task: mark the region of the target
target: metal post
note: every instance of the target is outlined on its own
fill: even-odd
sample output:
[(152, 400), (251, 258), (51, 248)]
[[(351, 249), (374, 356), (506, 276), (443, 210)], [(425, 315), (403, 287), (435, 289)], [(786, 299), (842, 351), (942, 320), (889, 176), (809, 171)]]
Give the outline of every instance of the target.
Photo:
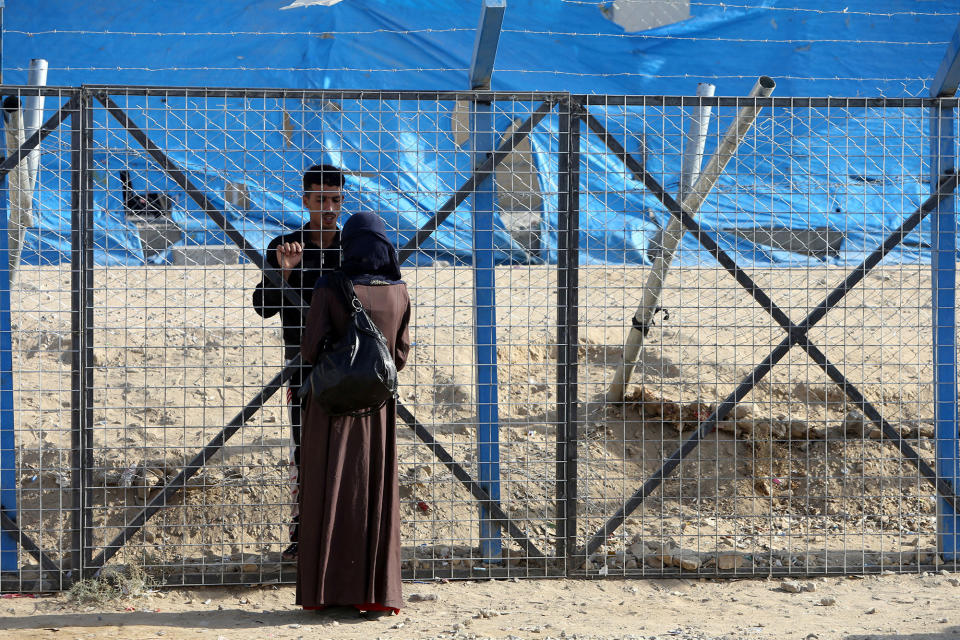
[[(936, 431), (936, 464), (938, 477), (946, 479), (956, 491), (958, 475), (958, 438), (957, 390), (956, 295), (957, 274), (956, 270), (957, 228), (955, 197), (948, 197), (941, 201), (932, 213), (931, 264), (934, 373), (934, 404)], [(931, 108), (930, 163), (931, 187), (935, 192), (939, 176), (955, 168), (956, 142), (954, 121), (955, 111), (952, 107), (939, 106)], [(941, 497), (938, 501), (938, 548), (945, 558), (954, 559), (958, 550), (958, 528), (957, 514)]]
[(573, 555), (576, 549), (578, 434), (578, 286), (579, 244), (579, 154), (581, 117), (570, 114), (570, 102), (560, 106), (559, 122), (558, 169), (558, 196), (557, 213), (558, 219), (557, 358), (557, 488), (556, 556), (567, 560), (568, 570), (578, 564)]
[[(43, 120), (45, 97), (40, 94), (27, 96), (24, 99), (24, 134), (27, 139), (39, 129)], [(47, 81), (48, 62), (43, 59), (31, 59), (28, 77), (28, 84), (32, 86), (45, 86)], [(31, 197), (35, 191), (39, 159), (39, 149), (34, 149), (28, 156), (28, 183)]]
[[(15, 459), (15, 441), (13, 407), (12, 345), (11, 337), (10, 292), (10, 273), (8, 267), (8, 248), (0, 241), (0, 508), (6, 516), (15, 521), (17, 520), (17, 505)], [(0, 571), (16, 571), (18, 567), (17, 547), (20, 543), (9, 534), (0, 534)], [(0, 180), (0, 215), (7, 221), (8, 202), (7, 181), (4, 175)]]
[[(958, 427), (956, 315), (956, 285), (957, 281), (956, 258), (957, 244), (956, 195), (942, 199), (932, 213), (931, 244), (932, 323), (934, 367), (934, 404), (937, 478), (948, 481), (956, 493), (958, 481), (958, 454), (960, 450), (960, 431)], [(954, 107), (939, 104), (930, 109), (930, 188), (935, 194), (940, 176), (956, 169), (957, 146)], [(931, 96), (935, 98), (955, 95), (960, 84), (960, 24), (954, 32), (931, 86)], [(956, 511), (941, 498), (938, 502), (938, 549), (945, 559), (956, 560), (958, 548), (958, 524)]]
[[(698, 104), (694, 109), (690, 122), (689, 128), (684, 140), (680, 178), (677, 196), (677, 201), (682, 202), (695, 183), (701, 171), (703, 154), (707, 137), (712, 109), (711, 105)], [(648, 253), (648, 257), (653, 260), (662, 253), (664, 229), (660, 229), (652, 241)], [(715, 92), (715, 85), (707, 83), (698, 83), (696, 93), (697, 97), (712, 97)]]
[[(495, 272), (493, 227), (495, 200), (495, 183), (492, 171), (479, 182), (473, 198), (474, 314), (474, 330), (477, 365), (477, 397), (478, 481), (493, 501), (500, 501), (499, 471), (499, 432), (497, 378)], [(477, 163), (482, 162), (488, 153), (492, 153), (496, 143), (496, 132), (493, 126), (492, 103), (475, 101), (472, 108), (473, 153)], [(481, 509), (480, 536), (482, 557), (488, 561), (497, 561), (501, 554), (500, 528), (489, 523), (490, 513), (485, 509)]]
[[(14, 279), (19, 263), (22, 244), (26, 229), (33, 225), (29, 182), (28, 155), (10, 170), (8, 177), (7, 199), (8, 255), (10, 279)], [(7, 157), (13, 157), (25, 143), (24, 126), (24, 113), (21, 107), (21, 100), (16, 96), (9, 96), (3, 100), (3, 115), (5, 123), (5, 142)]]
[(73, 578), (79, 579), (92, 557), (92, 529), (90, 468), (92, 463), (92, 358), (92, 332), (93, 242), (91, 220), (91, 189), (89, 168), (91, 111), (89, 96), (85, 90), (77, 97), (77, 110), (71, 114), (71, 297), (72, 401), (71, 424), (72, 464), (72, 528), (71, 569)]
[(4, 22), (4, 14), (5, 0), (0, 0), (0, 84), (3, 84), (3, 44)]
[[(494, 216), (496, 201), (494, 171), (492, 166), (485, 174), (478, 175), (477, 185), (473, 194), (474, 330), (477, 366), (477, 398), (478, 482), (494, 502), (500, 498), (499, 436), (495, 279)], [(506, 0), (484, 0), (483, 7), (474, 48), (469, 81), (472, 89), (489, 89)], [(494, 125), (493, 106), (489, 100), (475, 99), (471, 106), (471, 146), (475, 167), (479, 167), (496, 151), (498, 135)], [(489, 510), (480, 507), (480, 534), (481, 556), (486, 562), (499, 562), (502, 554), (502, 544), (499, 525), (491, 522)]]
[(83, 502), (84, 568), (90, 565), (93, 552), (93, 520), (94, 488), (92, 480), (94, 441), (93, 425), (94, 387), (93, 373), (94, 351), (93, 329), (94, 323), (94, 233), (93, 210), (93, 118), (92, 99), (82, 90), (80, 99), (83, 127), (81, 162), (81, 226), (83, 247), (82, 268), (82, 284), (83, 300), (82, 315), (83, 329), (81, 341), (77, 347), (81, 351), (82, 363), (82, 375), (83, 447), (82, 470), (85, 496)]

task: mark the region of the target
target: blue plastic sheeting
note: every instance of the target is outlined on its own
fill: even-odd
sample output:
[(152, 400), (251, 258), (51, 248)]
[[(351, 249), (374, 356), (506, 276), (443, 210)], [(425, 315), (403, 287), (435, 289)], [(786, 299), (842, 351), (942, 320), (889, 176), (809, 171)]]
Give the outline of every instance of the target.
[[(38, 56), (50, 60), (50, 85), (110, 84), (450, 90), (465, 89), (480, 5), (476, 0), (345, 0), (331, 7), (317, 6), (285, 10), (288, 0), (130, 2), (126, 0), (38, 0), (30, 3), (9, 3), (4, 12), (4, 81), (24, 84), (29, 60)], [(508, 0), (493, 80), (493, 89), (663, 95), (692, 94), (697, 80), (716, 79), (719, 95), (744, 95), (760, 74), (778, 78), (778, 95), (926, 95), (925, 84), (935, 73), (955, 27), (956, 1), (852, 0), (837, 6), (820, 0), (746, 0), (734, 3), (693, 3), (691, 20), (630, 35), (604, 17), (600, 4)]]
[[(464, 90), (479, 6), (475, 1), (346, 0), (335, 5), (282, 10), (288, 1), (131, 3), (111, 0), (95, 3), (42, 0), (5, 8), (5, 81), (24, 82), (30, 57), (48, 58), (50, 85), (75, 86), (83, 83), (357, 89)], [(767, 1), (747, 9), (694, 4), (692, 19), (638, 34), (625, 34), (591, 4), (509, 1), (492, 88), (615, 94), (692, 94), (697, 81), (714, 81), (721, 95), (745, 95), (759, 74), (773, 75), (778, 84), (775, 95), (923, 96), (955, 25), (935, 13), (956, 13), (956, 2), (924, 2), (922, 6), (891, 0), (845, 3), (846, 14), (811, 0)], [(170, 112), (158, 121), (177, 128), (178, 149), (165, 136), (162, 144), (254, 247), (262, 249), (273, 235), (303, 223), (299, 179), (303, 167), (326, 160), (350, 170), (344, 210), (379, 212), (401, 246), (470, 175), (470, 158), (451, 140), (450, 104), (340, 104), (340, 112), (309, 101), (281, 101), (246, 109), (244, 102), (174, 99), (150, 102), (151, 114)], [(847, 110), (835, 114), (779, 109), (772, 120), (765, 111), (696, 218), (744, 263), (798, 265), (820, 259), (755, 245), (728, 232), (735, 227), (826, 228), (845, 233), (841, 254), (826, 261), (843, 264), (860, 258), (921, 203), (930, 188), (920, 180), (925, 133), (921, 110)], [(643, 263), (650, 239), (668, 218), (665, 209), (592, 134), (584, 132), (580, 190), (581, 259), (586, 263)], [(173, 218), (184, 230), (183, 244), (226, 243), (223, 233), (157, 169), (98, 130), (94, 162), (103, 173), (94, 197), (95, 258), (98, 263), (137, 264), (145, 260), (136, 227), (124, 219), (116, 170), (130, 168), (135, 190), (165, 190), (177, 202)], [(678, 110), (590, 108), (632, 152), (645, 145), (645, 167), (673, 194), (677, 188), (684, 123)], [(556, 261), (557, 120), (551, 114), (530, 136), (543, 199), (540, 256), (529, 256), (511, 238), (502, 219), (494, 219), (498, 263)], [(36, 195), (36, 227), (26, 233), (23, 262), (54, 263), (69, 259), (70, 216), (61, 194), (41, 191)], [(470, 199), (466, 200), (425, 243), (414, 259), (471, 262)], [(887, 260), (929, 260), (927, 223)], [(222, 202), (226, 181), (247, 185), (251, 207), (241, 212)], [(691, 236), (684, 237), (678, 258), (684, 262), (712, 263)], [(535, 106), (517, 103), (497, 118), (500, 131)], [(58, 158), (44, 156), (40, 184), (57, 184)], [(724, 131), (735, 113), (730, 107), (717, 109), (711, 132)], [(293, 143), (287, 148), (281, 120), (284, 105), (294, 120)], [(137, 121), (140, 97), (122, 101)], [(169, 261), (169, 251), (150, 260)]]

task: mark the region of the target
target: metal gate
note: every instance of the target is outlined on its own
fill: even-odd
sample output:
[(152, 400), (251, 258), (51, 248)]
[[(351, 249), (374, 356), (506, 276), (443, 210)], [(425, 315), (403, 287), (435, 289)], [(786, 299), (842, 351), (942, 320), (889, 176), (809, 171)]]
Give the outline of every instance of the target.
[[(956, 442), (933, 422), (930, 272), (924, 257), (931, 231), (921, 222), (956, 190), (956, 174), (944, 173), (928, 197), (926, 110), (943, 100), (586, 96), (538, 94), (238, 90), (99, 87), (38, 90), (58, 101), (59, 111), (0, 168), (8, 173), (38, 143), (44, 155), (34, 203), (37, 241), (27, 244), (11, 287), (16, 509), (5, 506), (3, 526), (18, 542), (17, 569), (2, 573), (2, 590), (53, 590), (116, 565), (136, 564), (170, 585), (293, 582), (295, 567), (280, 558), (291, 516), (284, 384), (298, 362), (284, 363), (278, 323), (258, 317), (249, 303), (270, 237), (298, 218), (299, 180), (306, 167), (324, 157), (348, 170), (346, 209), (380, 212), (396, 236), (414, 306), (411, 362), (401, 375), (399, 445), (405, 575), (411, 578), (612, 575), (755, 575), (917, 570), (953, 561), (937, 538), (937, 498), (953, 506), (952, 479), (932, 469), (936, 442)], [(715, 110), (704, 139), (710, 153), (734, 130), (740, 137), (698, 212), (671, 195), (693, 110)], [(685, 231), (651, 323), (636, 312), (656, 264), (641, 249), (673, 217)], [(152, 193), (170, 205), (165, 215), (135, 215), (125, 201)], [(634, 368), (623, 393), (610, 394), (625, 366)], [(826, 190), (838, 211), (813, 211)], [(737, 132), (738, 114), (753, 111), (752, 127)], [(630, 358), (631, 331), (643, 335), (643, 348)]]

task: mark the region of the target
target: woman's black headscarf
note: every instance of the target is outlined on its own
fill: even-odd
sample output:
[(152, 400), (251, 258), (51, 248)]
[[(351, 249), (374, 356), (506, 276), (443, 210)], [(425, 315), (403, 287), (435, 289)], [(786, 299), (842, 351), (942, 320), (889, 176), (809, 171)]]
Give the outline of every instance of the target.
[(378, 215), (370, 212), (359, 212), (352, 215), (343, 226), (341, 233), (341, 247), (342, 253), (341, 270), (356, 284), (396, 284), (402, 281), (397, 254), (387, 237), (384, 223)]

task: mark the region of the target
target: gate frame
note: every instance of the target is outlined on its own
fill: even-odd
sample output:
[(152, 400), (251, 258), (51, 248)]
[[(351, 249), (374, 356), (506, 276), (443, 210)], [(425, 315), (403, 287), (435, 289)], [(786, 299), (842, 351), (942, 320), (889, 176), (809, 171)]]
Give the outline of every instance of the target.
[[(440, 100), (465, 96), (476, 102), (504, 100), (515, 101), (542, 101), (539, 107), (481, 163), (475, 166), (470, 176), (424, 226), (417, 230), (399, 253), (401, 265), (468, 196), (476, 194), (479, 187), (509, 154), (556, 105), (566, 99), (567, 94), (550, 92), (522, 94), (487, 91), (445, 92), (349, 92), (326, 90), (308, 91), (170, 88), (166, 87), (140, 87), (131, 91), (124, 87), (105, 85), (92, 85), (84, 87), (146, 152), (226, 234), (240, 249), (283, 293), (288, 302), (302, 307), (303, 302), (299, 295), (275, 274), (264, 268), (264, 259), (229, 222), (226, 218), (192, 182), (186, 172), (167, 156), (149, 137), (110, 97), (111, 93), (149, 96), (155, 94), (186, 96), (199, 91), (203, 96), (281, 98), (334, 95), (339, 99), (361, 99), (371, 93), (381, 100), (396, 99), (422, 99), (428, 95)], [(298, 356), (270, 382), (169, 482), (159, 482), (150, 490), (158, 492), (97, 555), (82, 564), (81, 575), (97, 577), (108, 561), (185, 485), (246, 421), (256, 413), (263, 405), (302, 364)], [(475, 481), (398, 399), (397, 410), (400, 417), (467, 489), (480, 507), (489, 513), (485, 520), (490, 527), (502, 527), (523, 548), (528, 559), (543, 563), (543, 575), (550, 574), (547, 558), (501, 507), (499, 500), (491, 497), (482, 481)], [(510, 567), (490, 566), (485, 575), (510, 575)], [(82, 546), (88, 549), (93, 545), (84, 539)], [(436, 577), (438, 572), (431, 568), (429, 577)]]
[[(711, 413), (693, 434), (685, 440), (624, 504), (576, 553), (575, 566), (581, 566), (674, 470), (700, 443), (795, 345), (800, 346), (862, 412), (937, 491), (941, 499), (957, 512), (958, 501), (952, 484), (939, 475), (930, 466), (883, 417), (880, 413), (807, 336), (808, 331), (815, 325), (934, 209), (945, 199), (952, 199), (958, 186), (958, 174), (950, 170), (938, 177), (932, 195), (853, 270), (797, 325), (736, 263), (676, 200), (594, 118), (598, 130), (591, 124), (591, 129), (602, 138), (608, 149), (622, 161), (668, 211), (720, 264), (788, 334), (774, 349)], [(853, 106), (889, 106), (893, 104), (924, 106), (929, 101), (912, 99), (831, 98), (821, 99), (752, 97), (733, 99), (736, 106), (753, 103), (754, 107), (772, 106), (784, 101), (789, 107), (839, 104), (846, 108)], [(574, 95), (573, 99), (588, 119), (590, 104), (609, 106), (612, 99), (614, 104), (645, 106), (652, 101), (657, 104), (723, 105), (729, 98), (656, 98), (646, 97)]]
[[(809, 355), (918, 470), (949, 506), (958, 506), (952, 483), (936, 473), (807, 337), (807, 332), (929, 213), (953, 199), (959, 178), (955, 172), (942, 173), (933, 193), (800, 323), (794, 323), (610, 133), (593, 130), (610, 150), (754, 298), (788, 335), (667, 461), (582, 548), (577, 545), (578, 309), (580, 133), (592, 104), (693, 105), (740, 106), (747, 98), (644, 97), (571, 95), (563, 93), (329, 91), (165, 88), (95, 85), (78, 88), (37, 87), (15, 88), (22, 95), (35, 91), (68, 98), (18, 152), (0, 162), (0, 177), (6, 174), (69, 116), (71, 143), (71, 328), (73, 343), (71, 372), (73, 460), (71, 550), (60, 567), (1, 510), (0, 525), (7, 534), (16, 537), (24, 551), (38, 560), (44, 570), (58, 573), (62, 582), (98, 574), (105, 564), (206, 462), (279, 389), (299, 365), (299, 360), (281, 370), (171, 481), (153, 486), (160, 491), (111, 543), (93, 558), (93, 488), (90, 476), (93, 464), (93, 281), (92, 170), (93, 99), (99, 101), (197, 205), (220, 226), (252, 262), (262, 268), (262, 255), (250, 246), (181, 169), (110, 98), (111, 92), (127, 95), (162, 95), (282, 98), (335, 95), (339, 99), (361, 99), (374, 94), (378, 99), (495, 100), (543, 101), (473, 172), (423, 226), (414, 232), (399, 253), (404, 262), (544, 118), (558, 107), (558, 185), (557, 392), (558, 419), (556, 474), (557, 526), (556, 559), (567, 561), (559, 573), (484, 488), (467, 473), (399, 401), (397, 413), (491, 516), (489, 522), (506, 530), (524, 549), (528, 558), (544, 562), (542, 573), (525, 567), (525, 575), (576, 575), (581, 564), (699, 443), (771, 367), (795, 344), (807, 351)], [(928, 107), (934, 104), (956, 110), (958, 99), (816, 98), (752, 98), (756, 106)], [(273, 282), (291, 303), (303, 302), (284, 282)], [(489, 567), (486, 576), (510, 575), (510, 568)], [(412, 577), (442, 577), (444, 572), (432, 569)], [(237, 582), (250, 582), (251, 575), (238, 574)]]

